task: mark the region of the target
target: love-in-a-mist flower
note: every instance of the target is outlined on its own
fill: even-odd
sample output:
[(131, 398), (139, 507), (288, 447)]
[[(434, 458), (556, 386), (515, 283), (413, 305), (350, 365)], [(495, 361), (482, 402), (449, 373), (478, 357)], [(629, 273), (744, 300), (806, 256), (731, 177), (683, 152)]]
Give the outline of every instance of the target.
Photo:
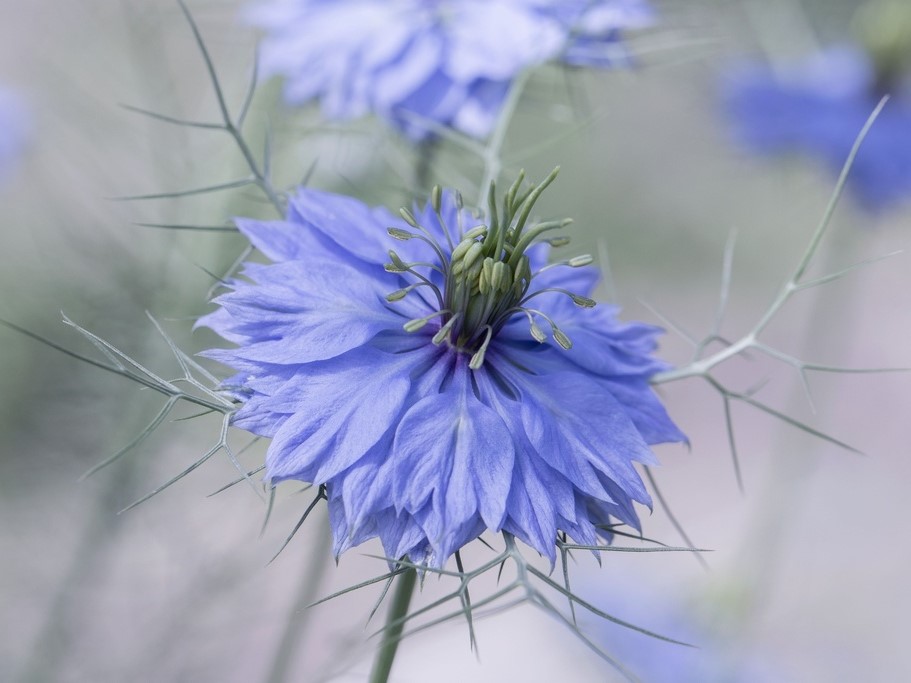
[(741, 604), (717, 599), (718, 595), (691, 590), (669, 589), (647, 576), (620, 571), (614, 568), (609, 583), (600, 575), (588, 574), (583, 578), (576, 576), (573, 583), (586, 600), (607, 610), (612, 616), (691, 645), (687, 647), (648, 636), (622, 625), (599, 619), (581, 618), (583, 628), (590, 621), (589, 636), (607, 651), (621, 657), (624, 667), (639, 680), (650, 683), (795, 683), (799, 679), (790, 674), (786, 664), (761, 645), (745, 637), (744, 629), (737, 619)]
[(267, 0), (251, 7), (246, 18), (266, 31), (260, 51), (264, 74), (284, 76), (284, 99), (295, 105), (318, 99), (327, 120), (349, 119), (371, 113), (385, 119), (414, 140), (426, 137), (436, 124), (451, 127), (476, 138), (488, 135), (514, 79), (524, 70), (557, 59), (572, 65), (606, 66), (629, 63), (629, 55), (622, 42), (623, 30), (648, 26), (654, 17), (647, 0)]
[(766, 154), (799, 153), (820, 159), (833, 173), (839, 173), (858, 134), (882, 97), (888, 94), (892, 97), (867, 135), (852, 167), (848, 185), (862, 205), (871, 210), (884, 209), (911, 198), (911, 92), (908, 81), (908, 68), (911, 64), (911, 4), (886, 0), (866, 6), (854, 24), (859, 27), (862, 47), (843, 45), (811, 56), (785, 70), (774, 70), (768, 65), (746, 64), (729, 70), (724, 83), (724, 102), (738, 138), (751, 150)]
[(233, 424), (271, 439), (264, 476), (273, 484), (290, 479), (325, 485), (337, 553), (378, 536), (389, 557), (442, 565), (453, 553), (486, 530), (509, 532), (553, 560), (558, 531), (589, 545), (611, 536), (605, 525), (618, 521), (639, 527), (634, 503), (651, 502), (633, 463), (655, 463), (649, 444), (684, 440), (649, 387), (649, 377), (666, 366), (651, 356), (659, 329), (643, 324), (617, 322), (615, 308), (596, 305), (590, 297), (598, 275), (586, 256), (548, 265), (548, 243), (567, 241), (556, 233), (567, 221), (532, 223), (529, 218), (535, 199), (554, 176), (529, 191), (516, 182), (483, 224), (458, 206), (457, 195), (435, 191), (430, 205), (398, 216), (344, 196), (303, 188), (292, 197), (285, 222), (238, 219), (237, 226), (273, 264), (247, 263), (244, 277), (217, 299), (218, 309), (200, 321), (237, 346), (206, 353), (238, 371), (224, 386), (242, 402)]

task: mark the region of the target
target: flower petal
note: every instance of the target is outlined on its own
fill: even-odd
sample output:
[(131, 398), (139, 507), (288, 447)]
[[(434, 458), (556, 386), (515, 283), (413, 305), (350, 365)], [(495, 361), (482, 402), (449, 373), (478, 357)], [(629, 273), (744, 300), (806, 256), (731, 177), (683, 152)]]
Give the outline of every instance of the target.
[(309, 364), (295, 385), (272, 399), (271, 408), (293, 414), (278, 431), (270, 445), (266, 461), (266, 478), (274, 483), (289, 478), (322, 483), (349, 467), (368, 452), (395, 422), (410, 389), (408, 366), (412, 360), (364, 347), (329, 361)]

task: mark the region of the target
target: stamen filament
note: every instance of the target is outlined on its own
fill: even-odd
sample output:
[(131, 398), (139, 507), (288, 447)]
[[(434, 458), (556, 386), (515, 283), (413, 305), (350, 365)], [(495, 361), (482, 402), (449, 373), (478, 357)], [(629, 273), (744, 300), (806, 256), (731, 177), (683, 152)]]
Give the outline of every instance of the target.
[(570, 291), (563, 288), (544, 288), (535, 292), (522, 299), (519, 303), (520, 307), (528, 301), (542, 294), (552, 292), (563, 294), (571, 298), (574, 304), (583, 308), (592, 308), (596, 306), (597, 302), (590, 298), (578, 295)]
[(444, 310), (437, 311), (427, 316), (420, 318), (410, 320), (403, 324), (403, 329), (407, 332), (413, 332), (422, 328), (431, 320), (436, 317), (450, 313), (450, 311), (444, 309)]
[(469, 368), (473, 370), (478, 370), (483, 364), (486, 352), (493, 335), (493, 328), (489, 325), (485, 325), (486, 333), (484, 341), (479, 349), (473, 355), (469, 363)]

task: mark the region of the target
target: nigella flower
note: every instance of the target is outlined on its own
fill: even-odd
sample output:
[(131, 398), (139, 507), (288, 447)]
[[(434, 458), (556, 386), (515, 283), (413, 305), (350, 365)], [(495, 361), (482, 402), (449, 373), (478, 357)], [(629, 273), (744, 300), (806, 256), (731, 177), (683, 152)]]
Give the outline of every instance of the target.
[(868, 134), (851, 169), (848, 186), (864, 207), (874, 210), (884, 209), (911, 198), (911, 100), (898, 83), (883, 83), (877, 68), (864, 52), (851, 47), (840, 47), (815, 55), (786, 74), (778, 76), (765, 66), (747, 65), (729, 72), (725, 85), (725, 104), (738, 137), (749, 149), (768, 154), (801, 153), (819, 159), (834, 175), (839, 172), (858, 134), (884, 93), (891, 92), (893, 97), (883, 110)]
[(788, 671), (786, 665), (746, 638), (743, 624), (737, 621), (739, 615), (727, 611), (732, 607), (703, 592), (676, 590), (672, 592), (643, 575), (630, 576), (614, 571), (609, 584), (600, 577), (588, 576), (581, 582), (584, 587), (581, 593), (588, 601), (606, 608), (613, 616), (692, 645), (688, 647), (647, 636), (625, 626), (600, 620), (593, 621), (589, 633), (608, 651), (622, 656), (623, 663), (639, 680), (651, 683), (785, 683), (796, 680)]
[(220, 308), (200, 321), (237, 346), (206, 353), (238, 371), (224, 386), (243, 402), (233, 424), (272, 439), (266, 459), (266, 481), (300, 480), (325, 486), (337, 553), (379, 536), (389, 557), (442, 565), (454, 552), (486, 530), (509, 532), (553, 561), (558, 531), (588, 545), (608, 537), (611, 519), (639, 526), (634, 503), (649, 504), (649, 495), (632, 463), (655, 463), (649, 444), (684, 440), (649, 387), (649, 377), (666, 366), (652, 357), (657, 329), (643, 324), (617, 322), (613, 307), (597, 306), (589, 296), (597, 281), (588, 256), (548, 265), (545, 238), (560, 244), (567, 238), (550, 236), (567, 221), (533, 224), (528, 220), (534, 201), (553, 176), (533, 190), (521, 190), (521, 178), (509, 189), (501, 211), (494, 211), (483, 226), (459, 205), (458, 196), (435, 190), (431, 206), (396, 216), (348, 197), (302, 188), (292, 197), (286, 220), (272, 223), (241, 218), (236, 225), (273, 264), (248, 263), (241, 279), (215, 301)]
[(485, 137), (491, 130), (513, 80), (521, 71), (555, 59), (574, 65), (616, 65), (630, 61), (621, 39), (623, 30), (648, 26), (654, 18), (646, 0), (269, 0), (251, 8), (247, 20), (267, 31), (260, 50), (264, 74), (285, 77), (284, 96), (289, 103), (302, 104), (319, 98), (326, 119), (347, 119), (373, 113), (387, 120), (414, 140), (425, 138), (433, 129), (433, 124), (451, 127), (474, 137)]

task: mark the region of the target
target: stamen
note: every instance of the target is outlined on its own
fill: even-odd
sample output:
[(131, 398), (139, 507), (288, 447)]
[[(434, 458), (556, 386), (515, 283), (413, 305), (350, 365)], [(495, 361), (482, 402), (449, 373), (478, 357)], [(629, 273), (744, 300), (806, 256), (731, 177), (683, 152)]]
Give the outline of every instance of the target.
[(590, 298), (574, 294), (571, 294), (571, 296), (573, 303), (580, 307), (585, 308), (594, 308), (597, 304), (597, 302)]
[(558, 328), (554, 327), (553, 330), (553, 336), (555, 340), (560, 346), (566, 350), (570, 350), (573, 346), (572, 342), (569, 337)]
[(394, 250), (389, 250), (388, 253), (392, 264), (386, 264), (385, 269), (389, 272), (407, 272), (409, 268), (401, 259)]
[(442, 205), (442, 189), (440, 185), (436, 185), (432, 188), (431, 197), (431, 203), (435, 213), (440, 214)]
[(399, 212), (403, 219), (410, 225), (415, 228), (419, 228), (420, 226), (415, 217), (411, 212), (411, 211), (404, 207), (399, 208)]
[(389, 294), (385, 297), (387, 301), (391, 303), (401, 300), (410, 292), (420, 287), (428, 286), (439, 292), (438, 288), (430, 282), (425, 279), (424, 281), (412, 284), (404, 288), (395, 291)]
[(459, 232), (459, 238), (462, 239), (463, 233), (463, 224), (462, 213), (464, 208), (462, 195), (459, 191), (455, 191), (455, 201), (457, 212), (456, 211), (457, 221), (457, 225)]
[(429, 321), (439, 316), (449, 314), (450, 310), (441, 310), (424, 317), (410, 320), (403, 324), (403, 329), (409, 333), (417, 331), (424, 327)]
[(573, 257), (566, 261), (566, 265), (570, 267), (575, 268), (582, 267), (590, 265), (594, 262), (594, 257), (589, 254), (584, 254)]
[(485, 325), (486, 333), (484, 341), (479, 349), (473, 355), (469, 363), (469, 368), (473, 370), (478, 370), (483, 364), (486, 352), (493, 335), (493, 328), (489, 325)]
[(390, 227), (386, 229), (388, 234), (395, 239), (402, 241), (407, 241), (414, 238), (418, 236), (405, 230), (393, 227)]
[(461, 313), (456, 312), (440, 329), (431, 340), (434, 345), (440, 345), (448, 338), (451, 331), (456, 322), (461, 317)]
[(440, 260), (441, 265), (447, 263), (447, 258), (437, 242), (423, 227), (417, 226), (422, 232), (426, 233), (426, 236), (412, 233), (408, 231), (393, 227), (387, 228), (387, 233), (394, 238), (401, 241), (405, 241), (413, 239), (418, 239), (428, 244), (433, 249)]
[(539, 343), (544, 343), (546, 340), (546, 335), (537, 324), (531, 312), (523, 309), (522, 311), (528, 319), (530, 324), (530, 332), (532, 337)]
[(575, 268), (583, 267), (592, 264), (594, 261), (594, 257), (588, 254), (584, 254), (569, 259), (547, 264), (533, 274), (533, 277), (537, 277), (539, 274), (556, 267), (565, 266)]
[(596, 306), (597, 302), (590, 298), (581, 296), (562, 288), (544, 288), (533, 293), (519, 302), (519, 305), (523, 305), (528, 301), (542, 294), (552, 292), (564, 294), (572, 299), (573, 303), (582, 308), (592, 308)]

